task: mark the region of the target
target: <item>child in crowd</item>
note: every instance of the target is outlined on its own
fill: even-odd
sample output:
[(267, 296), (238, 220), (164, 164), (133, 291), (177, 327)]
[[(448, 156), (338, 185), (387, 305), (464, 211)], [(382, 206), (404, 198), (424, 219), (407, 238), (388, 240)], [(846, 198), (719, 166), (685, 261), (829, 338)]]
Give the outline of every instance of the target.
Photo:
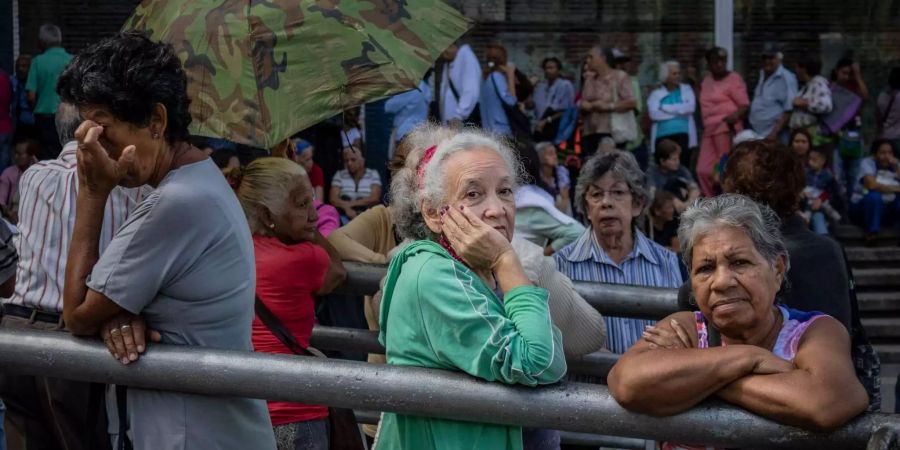
[(655, 195), (650, 210), (651, 226), (650, 234), (655, 242), (675, 252), (679, 252), (679, 244), (677, 235), (679, 223), (679, 218), (676, 210), (675, 203), (677, 200), (675, 195), (669, 192), (662, 190), (658, 190)]
[(668, 139), (663, 139), (656, 146), (654, 157), (655, 164), (649, 167), (647, 173), (649, 184), (655, 192), (665, 191), (674, 195), (674, 204), (676, 211), (680, 212), (684, 210), (690, 202), (699, 197), (700, 193), (699, 187), (688, 169), (681, 164), (680, 160), (682, 149), (676, 142)]
[(831, 170), (826, 167), (827, 159), (826, 151), (820, 147), (813, 147), (809, 151), (806, 163), (806, 186), (804, 190), (805, 205), (801, 213), (810, 224), (811, 229), (818, 234), (828, 234), (828, 219), (836, 223), (841, 219), (841, 215), (837, 211), (832, 203), (832, 199), (838, 199), (839, 189), (836, 180)]

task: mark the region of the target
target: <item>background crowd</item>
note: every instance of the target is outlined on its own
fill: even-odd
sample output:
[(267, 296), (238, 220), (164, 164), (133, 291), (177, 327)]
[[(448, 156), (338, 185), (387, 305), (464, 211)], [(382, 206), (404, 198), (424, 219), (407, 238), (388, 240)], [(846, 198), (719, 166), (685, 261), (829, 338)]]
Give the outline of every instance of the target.
[[(879, 404), (878, 360), (860, 325), (851, 275), (840, 245), (826, 236), (842, 223), (858, 224), (872, 243), (883, 226), (900, 226), (900, 163), (900, 67), (891, 71), (888, 91), (871, 95), (854, 60), (842, 58), (826, 77), (816, 57), (786, 62), (777, 43), (765, 44), (755, 87), (749, 88), (743, 75), (728, 70), (725, 49), (709, 48), (704, 78), (685, 78), (678, 61), (660, 61), (657, 86), (642, 86), (625, 69), (631, 57), (612, 47), (592, 47), (580, 68), (565, 68), (557, 57), (542, 61), (543, 77), (535, 82), (518, 70), (500, 42), (487, 47), (481, 58), (463, 41), (450, 46), (417, 88), (390, 98), (384, 108), (394, 115), (388, 180), (366, 164), (365, 119), (358, 108), (343, 112), (335, 148), (316, 148), (299, 134), (270, 149), (247, 149), (221, 140), (190, 136), (184, 73), (172, 49), (136, 33), (122, 33), (73, 56), (63, 50), (60, 29), (46, 24), (39, 31), (43, 54), (19, 57), (14, 76), (0, 75), (0, 209), (6, 222), (0, 229), (5, 327), (38, 327), (103, 338), (115, 358), (127, 364), (138, 360), (150, 342), (305, 355), (314, 323), (378, 330), (387, 355), (367, 355), (370, 362), (457, 370), (491, 381), (532, 386), (553, 383), (567, 376), (565, 358), (603, 350), (625, 355), (608, 378), (612, 394), (627, 408), (653, 414), (674, 414), (714, 395), (775, 420), (814, 429), (830, 429)], [(81, 382), (0, 374), (0, 395), (26, 436), (25, 448), (118, 448), (127, 439), (137, 448), (328, 448), (333, 437), (328, 407), (98, 386)], [(377, 448), (456, 448), (476, 440), (482, 448), (560, 449), (559, 434), (552, 431), (385, 414)], [(698, 308), (660, 321), (601, 316), (572, 288), (573, 281), (679, 288)], [(347, 278), (342, 260), (391, 264), (381, 292), (364, 299), (339, 297), (331, 292)], [(340, 154), (343, 168), (328, 174), (320, 164), (323, 154)], [(875, 104), (877, 123), (866, 127), (859, 113), (867, 102)]]

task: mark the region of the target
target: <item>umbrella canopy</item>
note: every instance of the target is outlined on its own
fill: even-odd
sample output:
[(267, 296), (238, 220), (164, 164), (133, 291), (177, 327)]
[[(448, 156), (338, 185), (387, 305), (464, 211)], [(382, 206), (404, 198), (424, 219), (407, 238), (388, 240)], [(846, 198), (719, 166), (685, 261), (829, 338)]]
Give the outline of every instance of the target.
[(171, 43), (184, 64), (191, 100), (192, 134), (217, 137), (269, 149), (289, 136), (345, 109), (414, 88), (439, 55), (468, 29), (470, 22), (450, 6), (437, 0), (144, 0), (127, 21), (123, 29), (144, 31), (153, 39)]

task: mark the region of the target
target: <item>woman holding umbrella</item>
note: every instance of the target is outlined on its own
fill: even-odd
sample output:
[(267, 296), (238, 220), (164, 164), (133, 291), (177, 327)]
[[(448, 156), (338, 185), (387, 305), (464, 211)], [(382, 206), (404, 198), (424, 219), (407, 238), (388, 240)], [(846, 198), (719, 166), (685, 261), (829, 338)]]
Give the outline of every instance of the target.
[[(139, 32), (124, 32), (93, 45), (74, 58), (59, 79), (58, 90), (63, 101), (76, 105), (85, 120), (75, 134), (79, 142), (77, 211), (66, 270), (63, 314), (68, 329), (75, 335), (101, 335), (115, 358), (128, 365), (144, 350), (144, 329), (158, 330), (161, 343), (251, 351), (251, 326), (254, 316), (254, 253), (250, 231), (242, 210), (231, 188), (205, 153), (188, 143), (189, 103), (183, 66), (170, 45), (154, 42)], [(196, 395), (118, 387), (109, 415), (119, 421), (118, 441), (129, 436), (135, 449), (275, 449), (275, 441), (264, 400)], [(116, 186), (134, 187), (149, 185), (156, 189), (137, 206), (101, 255), (97, 250), (107, 197)]]

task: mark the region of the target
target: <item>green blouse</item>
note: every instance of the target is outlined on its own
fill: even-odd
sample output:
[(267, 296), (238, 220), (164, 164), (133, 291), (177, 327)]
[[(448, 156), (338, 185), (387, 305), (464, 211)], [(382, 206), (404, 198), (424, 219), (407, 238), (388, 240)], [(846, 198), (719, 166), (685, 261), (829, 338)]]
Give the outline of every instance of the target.
[[(419, 241), (406, 247), (392, 259), (385, 282), (380, 313), (380, 342), (385, 345), (388, 364), (462, 371), (485, 380), (532, 386), (557, 382), (566, 374), (566, 365), (560, 333), (550, 320), (547, 290), (532, 286), (521, 286), (511, 290), (501, 299), (472, 271), (454, 259), (437, 242)], [(522, 448), (522, 427), (470, 422), (386, 413), (381, 424), (377, 445), (378, 450), (478, 449), (493, 450), (517, 450)]]

